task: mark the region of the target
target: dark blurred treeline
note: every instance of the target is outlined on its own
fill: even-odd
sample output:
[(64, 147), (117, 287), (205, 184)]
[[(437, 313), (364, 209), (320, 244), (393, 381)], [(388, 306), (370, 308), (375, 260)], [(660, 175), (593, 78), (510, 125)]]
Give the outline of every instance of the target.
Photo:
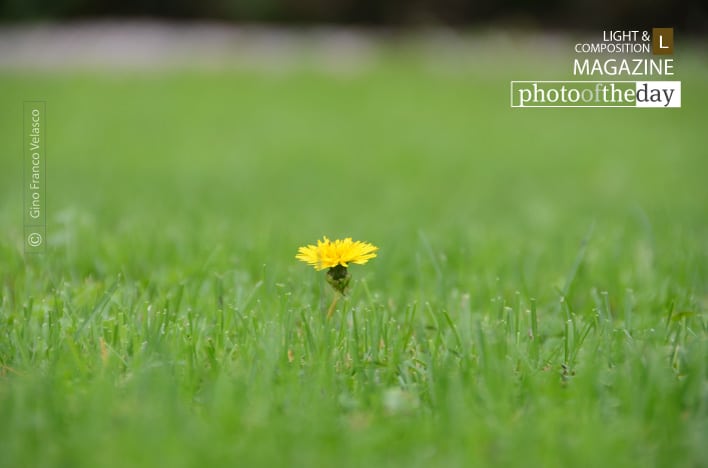
[(109, 17), (141, 17), (175, 19), (197, 19), (260, 23), (293, 24), (332, 24), (374, 26), (444, 26), (508, 25), (533, 28), (548, 27), (560, 29), (641, 28), (656, 26), (672, 26), (695, 32), (704, 32), (708, 26), (708, 1), (704, 0), (512, 0), (493, 1), (485, 0), (163, 0), (0, 0), (0, 19), (6, 22), (19, 20), (74, 19)]

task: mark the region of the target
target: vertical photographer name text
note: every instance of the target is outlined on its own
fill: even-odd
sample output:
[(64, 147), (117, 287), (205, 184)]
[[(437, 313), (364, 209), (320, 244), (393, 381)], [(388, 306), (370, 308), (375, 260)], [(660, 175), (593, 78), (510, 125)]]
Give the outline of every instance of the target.
[(25, 253), (41, 253), (45, 251), (46, 224), (46, 124), (46, 103), (42, 101), (24, 101), (23, 106), (23, 186), (24, 190), (23, 199)]

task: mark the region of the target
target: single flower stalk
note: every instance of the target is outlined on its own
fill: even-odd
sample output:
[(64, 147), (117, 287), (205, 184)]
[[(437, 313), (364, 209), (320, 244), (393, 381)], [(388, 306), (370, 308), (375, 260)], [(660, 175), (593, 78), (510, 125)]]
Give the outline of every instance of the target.
[[(349, 264), (364, 264), (376, 256), (377, 247), (367, 242), (354, 241), (350, 238), (340, 239), (332, 241), (325, 236), (322, 240), (318, 240), (316, 245), (309, 245), (299, 248), (298, 253), (295, 258), (309, 264), (319, 271), (327, 269), (326, 278), (331, 287), (344, 296), (351, 280), (351, 275), (348, 269)], [(338, 297), (336, 297), (328, 313), (330, 318)]]

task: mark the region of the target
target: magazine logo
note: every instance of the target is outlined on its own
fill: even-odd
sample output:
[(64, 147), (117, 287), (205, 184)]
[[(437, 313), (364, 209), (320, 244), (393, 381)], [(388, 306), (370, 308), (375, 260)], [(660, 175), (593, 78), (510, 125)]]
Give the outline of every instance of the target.
[(655, 55), (672, 55), (674, 50), (673, 35), (673, 28), (653, 28), (652, 33), (652, 53)]
[[(583, 42), (574, 44), (575, 57), (571, 68), (572, 74), (580, 79), (565, 81), (539, 81), (517, 80), (510, 82), (510, 102), (512, 108), (547, 107), (625, 107), (681, 108), (681, 82), (675, 80), (674, 41), (674, 28), (652, 28), (651, 33), (647, 30), (615, 30), (603, 31), (599, 42)], [(622, 77), (638, 77), (637, 81), (624, 81)], [(619, 77), (616, 81), (607, 80), (607, 77)], [(601, 79), (588, 80), (597, 77)]]

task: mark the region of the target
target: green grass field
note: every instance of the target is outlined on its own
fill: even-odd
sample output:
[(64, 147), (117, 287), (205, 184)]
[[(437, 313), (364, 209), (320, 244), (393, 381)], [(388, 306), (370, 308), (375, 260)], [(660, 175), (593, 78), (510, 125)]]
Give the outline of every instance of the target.
[[(509, 109), (509, 80), (544, 78), (512, 56), (499, 68), (466, 65), (450, 71), (437, 69), (411, 53), (385, 57), (359, 73), (337, 74), (306, 66), (285, 70), (3, 72), (0, 76), (0, 225), (0, 466), (113, 466), (543, 466), (702, 467), (708, 460), (708, 133), (708, 66), (697, 56), (682, 57), (683, 109)], [(47, 254), (24, 258), (21, 204), (22, 100), (47, 99), (48, 191)], [(379, 257), (352, 269), (354, 287), (329, 321), (324, 317), (334, 294), (321, 273), (294, 259), (297, 248), (324, 236), (366, 240), (380, 247)]]

